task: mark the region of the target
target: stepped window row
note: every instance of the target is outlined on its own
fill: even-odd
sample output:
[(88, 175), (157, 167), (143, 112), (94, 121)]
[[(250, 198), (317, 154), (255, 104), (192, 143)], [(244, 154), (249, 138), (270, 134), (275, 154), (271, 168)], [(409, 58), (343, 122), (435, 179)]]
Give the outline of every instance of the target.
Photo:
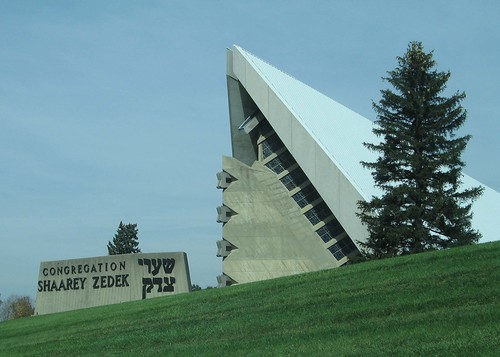
[(285, 146), (266, 120), (264, 119), (258, 125), (259, 132), (258, 147), (258, 157), (264, 164), (268, 168), (276, 174), (282, 183), (290, 192), (290, 196), (303, 211), (304, 216), (308, 219), (316, 233), (325, 244), (327, 250), (338, 260), (354, 252), (357, 252), (357, 248), (321, 197)]

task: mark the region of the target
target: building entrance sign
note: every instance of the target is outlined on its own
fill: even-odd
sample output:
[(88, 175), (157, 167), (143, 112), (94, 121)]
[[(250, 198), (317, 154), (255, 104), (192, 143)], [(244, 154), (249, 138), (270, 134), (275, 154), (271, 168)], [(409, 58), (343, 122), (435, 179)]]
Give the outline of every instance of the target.
[(36, 314), (45, 314), (73, 310), (77, 309), (176, 294), (190, 291), (191, 285), (186, 253), (177, 252), (171, 253), (127, 254), (79, 259), (43, 262), (40, 265), (39, 277), (37, 285)]

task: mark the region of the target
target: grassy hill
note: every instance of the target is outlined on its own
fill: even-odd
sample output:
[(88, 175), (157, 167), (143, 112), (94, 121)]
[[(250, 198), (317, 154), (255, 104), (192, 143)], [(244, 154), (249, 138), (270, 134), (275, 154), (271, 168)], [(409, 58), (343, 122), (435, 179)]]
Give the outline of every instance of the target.
[(362, 356), (391, 355), (498, 355), (500, 348), (500, 243), (496, 242), (442, 251), (364, 263), (337, 269), (225, 288), (207, 290), (167, 297), (49, 315), (33, 317), (0, 323), (0, 355), (53, 356), (84, 355), (299, 355), (345, 355)]

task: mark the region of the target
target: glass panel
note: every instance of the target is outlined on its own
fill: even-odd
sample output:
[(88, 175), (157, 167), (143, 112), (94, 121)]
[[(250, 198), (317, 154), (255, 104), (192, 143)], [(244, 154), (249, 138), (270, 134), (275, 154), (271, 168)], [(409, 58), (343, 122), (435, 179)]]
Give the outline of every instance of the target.
[(304, 172), (299, 168), (297, 168), (287, 175), (282, 178), (281, 177), (281, 181), (289, 191), (299, 186), (307, 180), (307, 178)]
[(338, 244), (339, 243), (335, 243), (335, 244), (328, 248), (328, 249), (334, 257), (338, 260), (342, 259), (345, 255), (341, 250)]
[(356, 247), (352, 241), (349, 237), (345, 237), (345, 238), (334, 244), (330, 247), (328, 249), (337, 260), (339, 260), (346, 256), (357, 249)]
[(319, 198), (319, 195), (313, 185), (309, 185), (305, 187), (300, 191), (292, 196), (298, 205), (302, 208), (311, 203), (315, 200)]
[(282, 154), (269, 162), (265, 165), (270, 169), (277, 174), (281, 173), (282, 172), (286, 169), (293, 165), (295, 162), (291, 154), (287, 151)]
[(259, 128), (261, 135), (265, 135), (272, 131), (273, 130), (271, 126), (267, 120), (266, 120), (259, 122)]
[(322, 227), (316, 231), (316, 232), (325, 243), (326, 243), (332, 239), (333, 239), (333, 237), (328, 229), (328, 227), (326, 226), (324, 226)]
[(268, 157), (283, 147), (284, 145), (276, 134), (274, 134), (268, 138), (264, 141), (262, 142), (262, 146), (263, 158), (267, 158)]
[(326, 218), (331, 215), (331, 212), (326, 203), (322, 202), (305, 213), (306, 218), (310, 221), (313, 226)]
[(336, 219), (334, 219), (327, 224), (316, 231), (316, 232), (325, 243), (336, 237), (345, 231), (344, 230), (344, 229)]
[(344, 230), (340, 223), (335, 219), (335, 220), (328, 223), (328, 228), (332, 237), (335, 237), (339, 235), (344, 232)]

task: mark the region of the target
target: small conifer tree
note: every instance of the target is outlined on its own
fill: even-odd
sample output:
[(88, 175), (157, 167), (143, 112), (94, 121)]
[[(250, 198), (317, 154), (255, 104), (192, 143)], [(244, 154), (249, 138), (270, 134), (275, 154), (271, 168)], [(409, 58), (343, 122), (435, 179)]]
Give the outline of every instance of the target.
[(114, 237), (112, 242), (109, 241), (107, 246), (109, 255), (127, 254), (134, 253), (138, 253), (141, 251), (138, 247), (139, 243), (137, 234), (138, 234), (137, 224), (124, 224), (120, 222), (117, 232)]
[(457, 92), (449, 97), (441, 96), (451, 73), (436, 71), (432, 52), (426, 54), (421, 42), (411, 42), (404, 56), (398, 58), (398, 66), (384, 78), (394, 87), (395, 91), (389, 89), (381, 90), (382, 98), (378, 104), (372, 103), (378, 117), (373, 133), (381, 139), (380, 143), (363, 143), (367, 148), (380, 154), (376, 162), (362, 162), (364, 167), (371, 169), (375, 184), (382, 192), (382, 196), (358, 203), (360, 210), (359, 216), (368, 229), (369, 237), (365, 243), (360, 242), (368, 256), (379, 258), (445, 248), (477, 242), (481, 235), (471, 227), (471, 203), (482, 194), (482, 187), (463, 189), (461, 185), (461, 172), (465, 164), (460, 158), (471, 136), (456, 136), (456, 132), (466, 121), (466, 112), (459, 103), (465, 98), (465, 92)]

